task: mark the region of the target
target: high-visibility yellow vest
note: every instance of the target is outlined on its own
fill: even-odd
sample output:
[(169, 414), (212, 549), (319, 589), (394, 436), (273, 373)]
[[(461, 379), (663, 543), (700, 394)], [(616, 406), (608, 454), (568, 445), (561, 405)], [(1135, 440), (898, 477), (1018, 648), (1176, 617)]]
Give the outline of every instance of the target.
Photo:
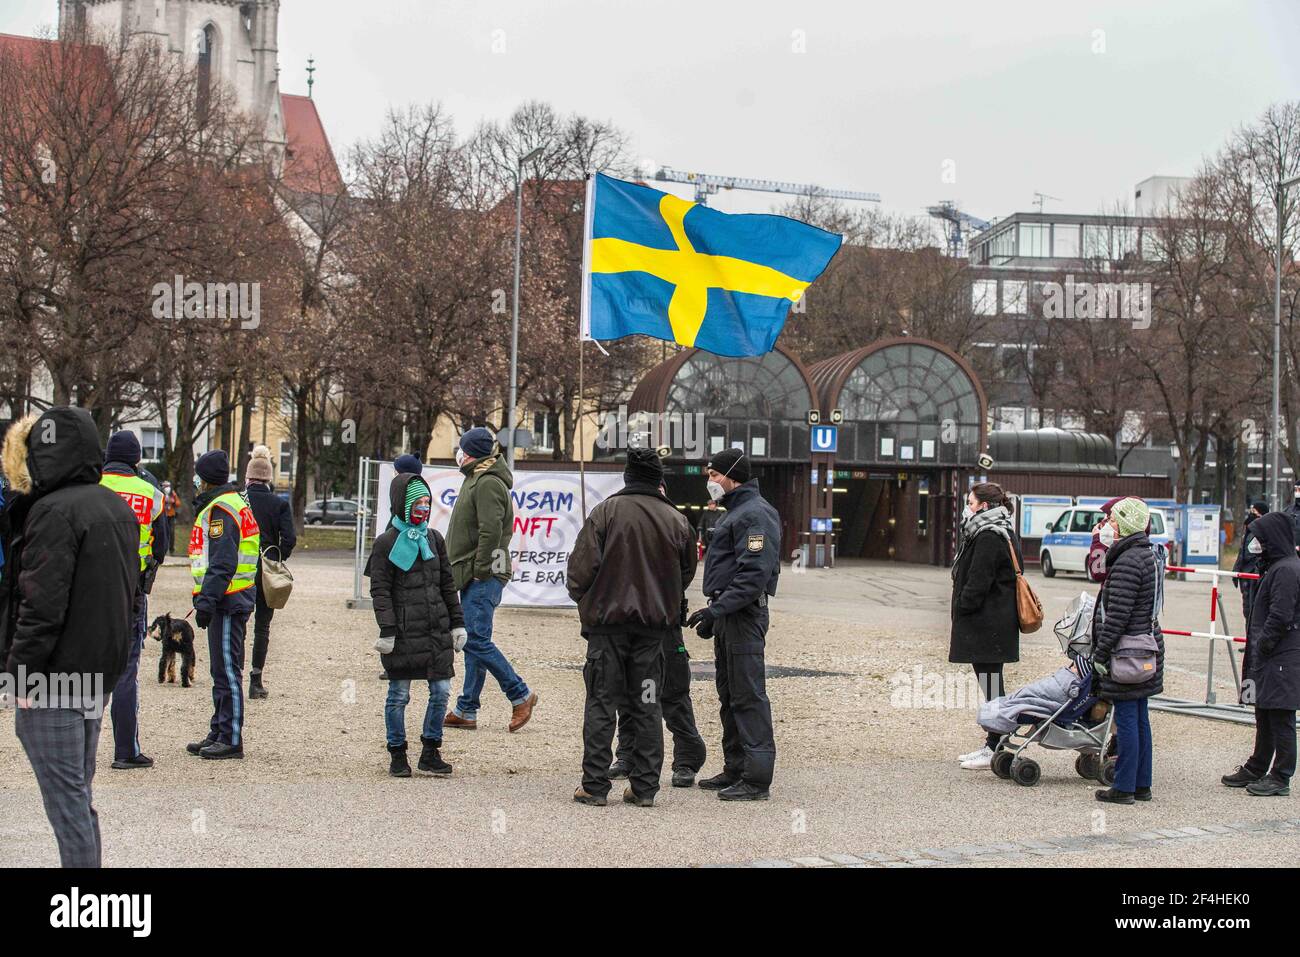
[(254, 586), (259, 555), (260, 529), (245, 497), (241, 493), (227, 492), (214, 499), (197, 515), (191, 536), (189, 550), (193, 580), (193, 594), (200, 594), (209, 564), (209, 547), (214, 531), (218, 537), (237, 532), (239, 536), (238, 566), (226, 589), (226, 595), (242, 592)]
[(162, 492), (139, 476), (103, 473), (100, 484), (121, 497), (132, 510), (140, 526), (139, 554), (141, 571), (145, 570), (153, 545), (153, 524), (161, 515), (165, 504)]

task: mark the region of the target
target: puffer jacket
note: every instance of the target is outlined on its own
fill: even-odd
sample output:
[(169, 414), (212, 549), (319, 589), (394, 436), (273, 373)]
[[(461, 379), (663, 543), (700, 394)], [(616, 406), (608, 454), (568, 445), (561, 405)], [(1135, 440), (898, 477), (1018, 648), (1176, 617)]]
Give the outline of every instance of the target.
[(1149, 539), (1144, 531), (1122, 539), (1108, 550), (1106, 558), (1106, 578), (1098, 598), (1093, 623), (1094, 648), (1093, 661), (1108, 668), (1116, 646), (1123, 636), (1153, 634), (1158, 647), (1156, 669), (1153, 676), (1141, 684), (1124, 684), (1116, 682), (1108, 675), (1097, 674), (1100, 696), (1109, 701), (1139, 700), (1161, 694), (1163, 690), (1164, 642), (1158, 622), (1154, 621), (1157, 589), (1158, 564)]
[(1293, 543), (1293, 528), (1290, 518), (1284, 513), (1269, 513), (1252, 523), (1252, 530), (1264, 548), (1263, 558), (1266, 568), (1262, 579), (1258, 584), (1251, 616), (1243, 672), (1242, 702), (1263, 709), (1300, 710), (1300, 558)]
[(568, 563), (566, 582), (568, 593), (577, 602), (584, 635), (637, 630), (668, 633), (680, 627), (682, 603), (686, 588), (694, 578), (698, 562), (698, 549), (689, 521), (653, 486), (630, 485), (594, 507), (579, 534)]
[(97, 429), (85, 409), (53, 408), (39, 417), (32, 416), (12, 426), (5, 438), (3, 456), (5, 474), (27, 510), (16, 527), (11, 514), (11, 548), (5, 560), (8, 598), (0, 624), (0, 647), (5, 653), (5, 668), (14, 675), (24, 668), (28, 675), (103, 675), (103, 688), (111, 692), (126, 665), (133, 630), (135, 601), (140, 584), (138, 520), (122, 498), (100, 485), (102, 456)]
[[(399, 535), (399, 530), (391, 526), (375, 540), (365, 573), (369, 579), (374, 611), (381, 635), (391, 635), (395, 638), (394, 652), (381, 656), (389, 680), (449, 680), (454, 674), (454, 652), (450, 629), (464, 627), (464, 618), (444, 539), (435, 529), (429, 528), (428, 538), (435, 556), (427, 561), (417, 557), (410, 570), (403, 571), (389, 560), (389, 554)], [(398, 474), (390, 487), (390, 505), (395, 516), (404, 514), (406, 487), (417, 476)]]

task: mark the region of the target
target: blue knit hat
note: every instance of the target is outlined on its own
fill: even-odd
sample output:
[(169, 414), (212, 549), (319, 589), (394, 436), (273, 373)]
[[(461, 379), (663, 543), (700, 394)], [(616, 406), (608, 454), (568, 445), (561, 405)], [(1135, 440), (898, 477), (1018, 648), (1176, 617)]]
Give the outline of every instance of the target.
[(480, 459), (491, 455), (496, 443), (495, 437), (491, 431), (484, 427), (478, 427), (465, 432), (461, 437), (459, 445), (462, 451), (471, 458)]
[(230, 479), (230, 467), (228, 455), (224, 450), (217, 449), (206, 453), (197, 460), (195, 468), (196, 474), (209, 485), (218, 486), (227, 484)]
[(129, 431), (122, 431), (111, 435), (106, 446), (105, 463), (118, 462), (133, 466), (139, 463), (142, 455), (141, 445), (135, 434)]
[(399, 474), (409, 474), (419, 476), (423, 471), (423, 467), (418, 457), (412, 454), (409, 453), (398, 456), (394, 462), (395, 471)]

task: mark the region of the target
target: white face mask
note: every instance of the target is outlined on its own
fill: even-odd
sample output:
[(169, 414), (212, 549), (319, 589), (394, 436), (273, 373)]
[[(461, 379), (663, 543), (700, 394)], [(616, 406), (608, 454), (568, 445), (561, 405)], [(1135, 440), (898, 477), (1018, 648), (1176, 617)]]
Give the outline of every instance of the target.
[(1104, 547), (1109, 548), (1115, 544), (1116, 538), (1116, 532), (1114, 526), (1108, 523), (1102, 527), (1099, 533), (1099, 541)]
[(1258, 555), (1263, 553), (1263, 547), (1261, 542), (1257, 539), (1252, 539), (1248, 546), (1248, 552), (1251, 554)]
[(968, 503), (963, 510), (962, 517), (963, 522), (968, 521), (977, 513), (974, 511)]
[(458, 447), (455, 451), (455, 461), (458, 468), (463, 467), (465, 460), (465, 455), (464, 450)]
[(711, 500), (714, 502), (718, 502), (723, 498), (726, 493), (722, 485), (716, 482), (711, 481), (707, 483), (707, 490)]

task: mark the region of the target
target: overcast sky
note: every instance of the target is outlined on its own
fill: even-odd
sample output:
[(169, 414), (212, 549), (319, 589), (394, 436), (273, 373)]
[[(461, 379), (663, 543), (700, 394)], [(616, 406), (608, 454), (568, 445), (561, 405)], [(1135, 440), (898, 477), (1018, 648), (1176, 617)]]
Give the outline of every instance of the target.
[[(375, 132), (387, 105), (442, 100), (465, 134), (483, 117), (504, 117), (524, 98), (543, 98), (560, 109), (611, 120), (629, 134), (637, 158), (696, 171), (802, 182), (881, 193), (887, 210), (917, 214), (938, 200), (956, 199), (971, 213), (990, 219), (1032, 207), (1035, 190), (1061, 198), (1047, 210), (1092, 212), (1132, 198), (1133, 185), (1152, 174), (1187, 175), (1234, 130), (1272, 102), (1300, 96), (1300, 4), (1294, 0), (1171, 0), (1059, 2), (912, 0), (660, 0), (652, 4), (604, 0), (282, 0), (280, 34), (283, 91), (305, 94), (307, 56), (318, 60), (316, 98), (336, 150)], [(56, 0), (0, 0), (0, 32), (30, 34), (56, 18)], [(767, 210), (779, 197), (733, 194), (714, 202), (722, 210)], [(955, 169), (956, 183), (944, 181), (944, 169)]]

